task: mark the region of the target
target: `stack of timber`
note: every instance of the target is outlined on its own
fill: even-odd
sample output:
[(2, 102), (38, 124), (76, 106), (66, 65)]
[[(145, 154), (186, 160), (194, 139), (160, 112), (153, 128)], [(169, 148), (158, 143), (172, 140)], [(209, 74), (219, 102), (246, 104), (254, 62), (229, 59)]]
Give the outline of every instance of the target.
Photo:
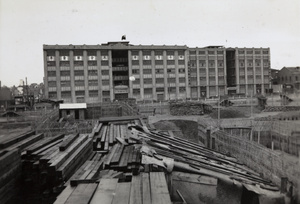
[(131, 181), (126, 181), (122, 180), (116, 176), (107, 174), (101, 178), (96, 182), (84, 183), (80, 183), (75, 186), (68, 185), (64, 191), (57, 197), (55, 204), (82, 204), (86, 203), (94, 204), (98, 203), (105, 204), (131, 204), (140, 203), (149, 204), (153, 203), (166, 204), (172, 204), (169, 194), (167, 182), (164, 172), (142, 172), (141, 174), (132, 176)]
[(65, 135), (61, 134), (54, 137), (44, 139), (27, 148), (22, 155), (23, 184), (24, 200), (28, 203), (53, 203), (57, 195), (63, 189), (63, 185), (76, 171), (92, 154), (92, 135), (86, 134), (75, 134)]
[(21, 189), (20, 190), (21, 176), (21, 153), (24, 149), (38, 141), (45, 136), (42, 134), (36, 134), (33, 130), (28, 132), (20, 135), (13, 136), (9, 138), (2, 137), (0, 140), (0, 203), (18, 203), (21, 199), (20, 195)]

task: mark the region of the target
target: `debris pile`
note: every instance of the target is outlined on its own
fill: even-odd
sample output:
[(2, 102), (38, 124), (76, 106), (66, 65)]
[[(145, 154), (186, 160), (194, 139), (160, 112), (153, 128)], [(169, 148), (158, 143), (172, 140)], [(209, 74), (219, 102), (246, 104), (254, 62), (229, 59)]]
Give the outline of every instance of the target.
[(212, 107), (209, 105), (198, 102), (170, 102), (170, 114), (173, 115), (202, 115), (205, 113), (209, 113), (212, 111)]
[(281, 112), (292, 111), (300, 111), (300, 106), (266, 106), (264, 110), (262, 111), (265, 112), (279, 112), (283, 111)]

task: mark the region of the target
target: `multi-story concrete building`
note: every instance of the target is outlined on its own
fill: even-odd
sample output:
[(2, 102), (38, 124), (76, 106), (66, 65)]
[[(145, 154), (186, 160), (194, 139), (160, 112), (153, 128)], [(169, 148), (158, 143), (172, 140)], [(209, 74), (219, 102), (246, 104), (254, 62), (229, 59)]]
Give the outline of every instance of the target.
[(44, 80), (46, 97), (53, 99), (62, 99), (66, 102), (85, 102), (89, 103), (116, 100), (124, 98), (135, 98), (139, 100), (163, 100), (192, 98), (196, 99), (220, 95), (241, 93), (247, 95), (258, 92), (264, 93), (269, 83), (269, 76), (270, 60), (269, 49), (243, 48), (225, 48), (221, 46), (211, 46), (203, 48), (190, 48), (186, 46), (132, 45), (124, 41), (97, 45), (44, 45)]

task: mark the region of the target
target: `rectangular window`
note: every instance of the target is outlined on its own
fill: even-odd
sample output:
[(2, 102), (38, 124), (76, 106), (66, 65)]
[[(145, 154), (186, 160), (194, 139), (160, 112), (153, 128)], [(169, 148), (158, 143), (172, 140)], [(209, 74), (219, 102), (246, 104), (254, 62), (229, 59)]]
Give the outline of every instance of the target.
[(98, 86), (98, 80), (89, 80), (88, 83), (89, 86)]
[(207, 53), (204, 51), (198, 51), (199, 55), (205, 55)]
[(69, 67), (70, 66), (70, 62), (68, 61), (60, 61), (59, 64), (60, 62), (60, 66), (65, 66)]
[(103, 91), (102, 94), (104, 97), (109, 97), (110, 95), (110, 91)]
[(201, 67), (205, 67), (206, 65), (205, 60), (199, 60), (199, 66)]
[(247, 50), (247, 52), (245, 53), (249, 54), (253, 54), (253, 51), (251, 50)]
[(103, 70), (101, 71), (102, 75), (109, 75), (109, 70)]
[(163, 60), (155, 60), (155, 65), (163, 65)]
[(147, 78), (145, 79), (144, 80), (144, 84), (152, 84), (152, 78)]
[(55, 66), (56, 66), (56, 61), (47, 61), (47, 65), (48, 67)]
[(215, 51), (208, 51), (208, 54), (211, 55), (215, 54)]
[(136, 78), (133, 82), (133, 84), (140, 84), (140, 79), (138, 78), (137, 80)]
[(155, 73), (159, 74), (163, 74), (164, 72), (164, 70), (162, 69), (155, 69)]
[(98, 97), (98, 90), (90, 90), (89, 93), (89, 97)]
[(164, 88), (162, 87), (158, 87), (160, 88), (156, 88), (156, 92), (164, 92)]
[(175, 65), (175, 60), (167, 60), (167, 65)]
[(135, 95), (139, 95), (140, 93), (140, 89), (133, 89), (133, 94)]
[(138, 69), (132, 69), (132, 73), (135, 74), (139, 74), (140, 72), (140, 70)]
[(215, 65), (215, 61), (213, 60), (209, 60), (208, 63), (210, 68), (213, 68)]
[(74, 66), (83, 66), (83, 61), (75, 61), (74, 64)]
[(56, 71), (48, 71), (48, 76), (51, 77), (56, 76)]
[(108, 61), (101, 61), (101, 65), (104, 66), (108, 66), (109, 62), (108, 64)]
[(75, 82), (75, 86), (84, 86), (84, 81), (82, 80), (76, 80)]
[(185, 83), (185, 78), (179, 78), (179, 83)]
[(97, 61), (88, 61), (88, 66), (97, 66)]
[(102, 85), (105, 85), (103, 86), (108, 85), (109, 85), (109, 80), (102, 80)]
[(180, 73), (185, 73), (185, 69), (183, 68), (181, 68), (177, 71)]
[(156, 79), (156, 84), (163, 84), (164, 82), (164, 78), (156, 78), (155, 81)]
[(176, 79), (174, 78), (168, 78), (167, 82), (168, 80), (168, 83), (176, 83)]
[(139, 65), (139, 61), (137, 60), (132, 60), (132, 65)]
[(184, 65), (185, 63), (185, 61), (183, 60), (178, 60), (178, 64), (180, 65)]
[(143, 60), (143, 65), (151, 65), (151, 60)]
[(56, 87), (56, 81), (49, 81), (48, 84), (49, 87)]
[(88, 70), (88, 75), (91, 76), (97, 76), (98, 75), (98, 71), (96, 70)]
[(74, 70), (74, 75), (77, 76), (83, 76), (84, 75), (84, 71), (82, 70)]
[(143, 74), (152, 74), (152, 70), (150, 69), (144, 69), (143, 72)]

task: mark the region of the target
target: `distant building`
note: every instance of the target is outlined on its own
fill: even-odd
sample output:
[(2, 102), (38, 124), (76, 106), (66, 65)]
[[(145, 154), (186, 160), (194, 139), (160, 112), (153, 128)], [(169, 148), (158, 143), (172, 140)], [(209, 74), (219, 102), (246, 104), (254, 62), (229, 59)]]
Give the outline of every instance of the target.
[(44, 45), (44, 75), (45, 97), (51, 99), (62, 100), (73, 103), (79, 103), (84, 102), (88, 103), (110, 101), (131, 98), (138, 100), (155, 100), (194, 99), (214, 97), (218, 95), (237, 94), (249, 95), (259, 93), (264, 94), (269, 87), (270, 52), (268, 48), (226, 48), (222, 46), (210, 46), (202, 48), (190, 48), (186, 46), (132, 45), (123, 40), (122, 42), (110, 42), (99, 45)]
[(275, 69), (270, 69), (270, 81), (272, 85), (278, 85), (279, 84), (279, 80), (278, 76), (279, 70)]
[(279, 83), (283, 85), (284, 88), (290, 88), (288, 87), (295, 89), (300, 90), (300, 67), (283, 67), (278, 73), (278, 77)]
[(13, 99), (11, 90), (9, 88), (4, 86), (3, 88), (1, 85), (1, 81), (0, 84), (0, 110), (4, 111), (5, 109), (6, 111), (8, 107), (14, 103), (14, 100)]

